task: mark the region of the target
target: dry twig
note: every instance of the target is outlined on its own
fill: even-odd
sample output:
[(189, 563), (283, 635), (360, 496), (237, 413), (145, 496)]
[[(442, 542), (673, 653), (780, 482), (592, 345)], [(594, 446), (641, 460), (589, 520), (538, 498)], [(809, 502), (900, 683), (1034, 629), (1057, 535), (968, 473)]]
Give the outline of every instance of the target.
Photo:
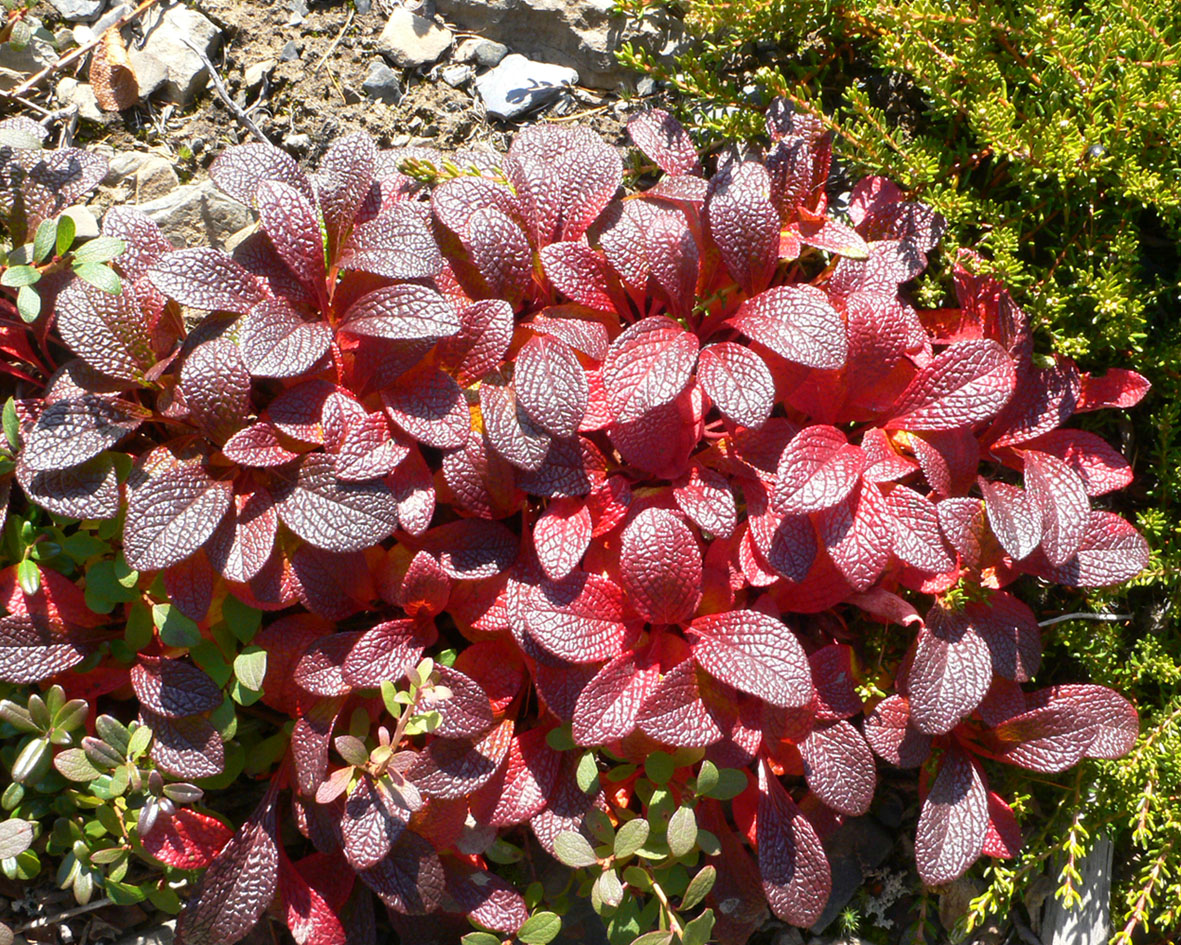
[(206, 54), (185, 37), (181, 37), (181, 41), (201, 59), (205, 66), (218, 96), (229, 109), (239, 123), (260, 141), (267, 144), (272, 144), (268, 138), (244, 110), (233, 101), (217, 70)]

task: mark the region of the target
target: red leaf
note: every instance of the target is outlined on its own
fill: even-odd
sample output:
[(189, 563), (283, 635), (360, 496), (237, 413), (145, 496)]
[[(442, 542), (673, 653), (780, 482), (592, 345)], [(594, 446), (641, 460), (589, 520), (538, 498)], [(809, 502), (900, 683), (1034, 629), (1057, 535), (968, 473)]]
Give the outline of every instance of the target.
[(159, 769), (178, 778), (189, 780), (214, 776), (222, 773), (224, 766), (224, 749), (221, 737), (204, 715), (196, 715), (174, 720), (160, 715), (141, 704), (139, 711), (141, 722), (151, 728), (153, 733), (150, 755)]
[(487, 378), (480, 384), (479, 393), (482, 421), (490, 444), (499, 455), (518, 468), (533, 471), (538, 470), (545, 460), (552, 442), (550, 437), (520, 406), (516, 390), (512, 387), (494, 382), (492, 378)]
[(763, 761), (759, 766), (757, 833), (758, 862), (764, 892), (775, 916), (790, 924), (805, 927), (813, 925), (823, 912), (832, 888), (831, 872), (826, 855), (814, 828)]
[(641, 708), (656, 689), (660, 678), (659, 663), (639, 656), (631, 650), (622, 653), (604, 665), (582, 691), (578, 698), (573, 714), (573, 738), (578, 745), (597, 746), (625, 738), (635, 729)]
[(410, 831), (405, 831), (387, 856), (372, 867), (358, 872), (358, 876), (396, 913), (422, 915), (436, 910), (441, 904), (445, 890), (445, 877), (441, 862), (430, 842)]
[(554, 243), (544, 247), (539, 254), (545, 276), (561, 294), (574, 302), (592, 309), (613, 311), (615, 307), (611, 294), (610, 271), (607, 262), (603, 255), (582, 242), (571, 241)]
[(138, 484), (129, 490), (124, 537), (124, 553), (130, 566), (140, 571), (159, 570), (185, 559), (206, 542), (229, 507), (231, 499), (231, 483), (214, 480), (203, 466), (195, 464), (178, 464), (139, 479)]
[(1065, 462), (1056, 457), (1033, 450), (1024, 450), (1023, 455), (1027, 494), (1032, 504), (1041, 510), (1042, 532), (1041, 548), (1047, 559), (1054, 566), (1061, 565), (1078, 551), (1089, 520), (1090, 508), (1086, 491), (1081, 480)]
[(469, 740), (435, 739), (421, 752), (405, 774), (428, 797), (454, 800), (466, 797), (486, 783), (500, 766), (506, 756), (513, 732), (513, 720), (507, 719), (501, 722), (478, 742), (474, 744)]
[(61, 399), (47, 405), (24, 436), (20, 457), (31, 471), (51, 471), (77, 465), (93, 458), (111, 447), (139, 427), (152, 414), (138, 405), (108, 397), (84, 393), (77, 398)]
[(248, 494), (235, 494), (232, 506), (205, 545), (205, 552), (212, 566), (228, 580), (244, 584), (259, 573), (272, 554), (278, 526), (278, 518), (271, 495), (267, 490), (260, 487)]
[(267, 420), (260, 420), (236, 432), (225, 444), (222, 449), (224, 455), (233, 462), (246, 467), (265, 468), (280, 466), (295, 458), (299, 454), (285, 447), (280, 440), (278, 430)]
[(751, 349), (729, 342), (724, 342), (704, 348), (698, 358), (697, 377), (704, 392), (727, 419), (736, 424), (756, 429), (762, 426), (770, 416), (774, 403), (774, 380), (764, 360)]
[(225, 338), (216, 338), (205, 342), (190, 351), (182, 364), (177, 392), (178, 398), (186, 407), (190, 420), (215, 442), (223, 442), (239, 429), (250, 412), (250, 374), (236, 344)]
[(834, 427), (822, 425), (812, 425), (801, 430), (786, 447), (779, 462), (772, 504), (776, 511), (786, 515), (815, 512), (832, 507), (843, 500), (857, 484), (866, 462), (864, 451), (848, 443), (845, 435)]
[(586, 411), (589, 393), (586, 375), (572, 349), (564, 341), (544, 335), (535, 335), (521, 348), (516, 360), (513, 384), (520, 405), (539, 426), (556, 437), (566, 437), (575, 433)]
[(460, 318), (444, 297), (431, 288), (405, 283), (380, 288), (366, 294), (353, 303), (344, 314), (341, 330), (350, 334), (392, 340), (438, 339), (453, 336), (461, 330)]
[(650, 109), (632, 116), (627, 123), (628, 134), (634, 144), (662, 170), (669, 175), (688, 174), (695, 170), (698, 164), (697, 150), (684, 127), (668, 113), (660, 109)]
[(432, 634), (417, 620), (397, 619), (380, 623), (363, 632), (351, 646), (341, 668), (341, 679), (350, 686), (361, 688), (376, 688), (385, 680), (397, 681), (403, 678), (408, 671), (418, 664), (425, 647), (432, 641)]
[(337, 912), (344, 905), (339, 896), (328, 898), (333, 891), (330, 884), (340, 885), (339, 876), (347, 880), (346, 890), (352, 886), (353, 874), (337, 856), (330, 857), (320, 853), (314, 853), (295, 864), (291, 863), (280, 848), (279, 873), (279, 891), (286, 913), (286, 923), (298, 945), (346, 945), (347, 936)]
[(1005, 678), (1019, 682), (1028, 681), (1037, 671), (1041, 662), (1041, 632), (1034, 614), (1024, 603), (1006, 592), (993, 592), (987, 603), (969, 604), (965, 611), (973, 626), (989, 648), (994, 672)]
[(698, 346), (696, 337), (665, 316), (654, 316), (638, 321), (627, 329), (611, 344), (603, 364), (603, 378), (609, 406), (617, 422), (624, 423), (636, 420), (653, 409), (673, 402), (688, 384), (697, 358)]
[(857, 816), (867, 813), (873, 797), (876, 781), (875, 765), (873, 755), (863, 735), (849, 722), (842, 720), (815, 725), (797, 744), (804, 764), (804, 775), (809, 788), (826, 806), (840, 813)]
[(1000, 796), (990, 790), (988, 794), (988, 812), (989, 820), (981, 855), (1005, 859), (1011, 859), (1020, 852), (1022, 841), (1021, 829), (1011, 808)]
[(864, 725), (865, 738), (876, 753), (891, 764), (903, 768), (917, 767), (929, 756), (932, 738), (909, 724), (910, 715), (909, 704), (905, 696), (893, 695), (879, 703), (867, 716)]
[(947, 549), (939, 527), (938, 514), (935, 505), (930, 499), (905, 486), (894, 486), (885, 498), (885, 502), (894, 534), (893, 552), (898, 558), (919, 570), (936, 574), (942, 574), (954, 569), (956, 562)]
[(936, 603), (927, 614), (927, 626), (920, 630), (915, 645), (913, 662), (906, 680), (906, 694), (909, 699), (912, 722), (919, 730), (929, 734), (942, 734), (950, 731), (977, 707), (987, 692), (992, 678), (992, 665), (989, 649), (964, 614), (948, 612)]
[(346, 800), (341, 828), (345, 855), (353, 869), (362, 870), (373, 866), (388, 856), (392, 845), (403, 833), (412, 813), (400, 794), (396, 795), (379, 782), (375, 782), (368, 774), (363, 774)]
[(421, 369), (406, 373), (394, 384), (382, 390), (382, 400), (390, 420), (412, 437), (426, 445), (446, 449), (464, 446), (471, 428), (471, 416), (462, 392), (450, 376), (425, 364)]
[(817, 542), (815, 530), (809, 517), (802, 515), (780, 516), (768, 507), (766, 493), (760, 483), (744, 483), (751, 540), (770, 568), (797, 584), (805, 579), (817, 557)]
[(73, 279), (57, 297), (55, 306), (57, 331), (66, 345), (89, 365), (103, 374), (122, 380), (141, 380), (155, 360), (151, 347), (151, 334), (140, 307), (138, 296), (133, 287), (124, 282), (120, 295), (111, 295), (79, 279)]
[(436, 556), (443, 571), (454, 580), (470, 580), (490, 577), (507, 569), (515, 560), (519, 543), (517, 537), (503, 523), (477, 519), (462, 519), (433, 528), (426, 537), (424, 547)]
[(978, 484), (984, 496), (984, 504), (990, 527), (1002, 547), (1016, 562), (1028, 557), (1042, 540), (1042, 516), (1039, 509), (1035, 508), (1028, 493), (1019, 487), (1000, 482), (990, 482), (980, 477)]
[(527, 821), (543, 808), (556, 780), (563, 756), (549, 747), (545, 740), (546, 729), (536, 728), (516, 735), (512, 741), (503, 767), (497, 775), (473, 800), (472, 812), (483, 822), (495, 827), (511, 826)]
[(283, 300), (265, 300), (254, 306), (239, 323), (239, 344), (243, 358), (251, 374), (256, 377), (297, 377), (307, 372), (328, 352), (332, 339), (331, 327), (321, 321), (309, 321)]
[(727, 613), (704, 616), (695, 620), (688, 629), (694, 659), (706, 672), (729, 685), (778, 706), (795, 707), (809, 704), (814, 693), (808, 660), (794, 632), (780, 620), (757, 611), (737, 610)]
[(824, 369), (835, 369), (844, 366), (849, 349), (844, 322), (821, 290), (809, 285), (794, 284), (774, 287), (743, 302), (729, 323), (748, 337), (790, 361), (809, 367)]
[(727, 538), (732, 535), (737, 523), (737, 506), (727, 478), (714, 470), (695, 462), (685, 474), (673, 483), (673, 497), (681, 511), (704, 532), (716, 537)]
[(318, 296), (324, 293), (326, 276), (323, 241), (318, 216), (311, 200), (290, 184), (272, 180), (260, 181), (254, 193), (261, 225), (279, 255), (296, 276)]
[(472, 303), (461, 309), (458, 315), (460, 328), (458, 333), (440, 341), (436, 349), (440, 362), (453, 369), (460, 386), (468, 387), (494, 370), (510, 346), (513, 329), (513, 312), (508, 302), (500, 299), (487, 299)]
[(245, 314), (267, 297), (259, 280), (227, 254), (213, 248), (191, 248), (171, 252), (162, 257), (149, 272), (151, 283), (160, 291), (181, 304), (208, 311), (222, 311)]
[(221, 690), (203, 670), (180, 659), (160, 659), (140, 654), (130, 673), (131, 684), (141, 703), (161, 715), (172, 718), (180, 718), (214, 710), (222, 704), (223, 696)]
[(767, 287), (778, 263), (779, 253), (779, 215), (771, 201), (771, 181), (766, 168), (761, 164), (751, 161), (730, 163), (710, 180), (706, 206), (710, 235), (720, 251), (727, 270), (749, 295), (759, 292)]
[(592, 524), (591, 513), (584, 502), (570, 499), (554, 499), (538, 518), (533, 527), (533, 540), (541, 567), (552, 580), (561, 580), (576, 567), (589, 546), (592, 535)]
[(938, 885), (950, 882), (963, 874), (981, 855), (989, 821), (986, 783), (975, 762), (957, 748), (947, 752), (931, 789), (922, 806), (915, 841), (915, 854), (920, 876), (927, 885)]
[(691, 531), (677, 514), (662, 509), (647, 509), (635, 516), (622, 533), (620, 551), (620, 582), (634, 608), (647, 620), (654, 623), (678, 623), (690, 617), (696, 610), (701, 599), (702, 561), (701, 551)]
[(396, 505), (388, 488), (381, 481), (347, 482), (336, 476), (333, 458), (325, 454), (308, 454), (299, 463), (277, 470), (274, 491), (278, 515), (285, 525), (309, 543), (324, 550), (340, 552), (360, 551), (377, 544), (393, 532), (397, 525)]
[(234, 833), (219, 820), (209, 815), (181, 807), (170, 815), (161, 814), (156, 817), (151, 828), (141, 839), (145, 851), (166, 865), (182, 869), (202, 869), (210, 864), (216, 854), (223, 848)]
[(1064, 461), (1079, 477), (1083, 482), (1087, 495), (1093, 497), (1124, 488), (1133, 481), (1132, 470), (1126, 459), (1099, 437), (1086, 431), (1069, 429), (1051, 431), (1022, 445), (1030, 449), (1054, 456)]
[(560, 581), (543, 581), (529, 590), (525, 598), (524, 623), (531, 638), (553, 655), (572, 663), (597, 662), (615, 657), (621, 650), (628, 632), (625, 617), (624, 597), (618, 585), (602, 576), (575, 571)]
[(1146, 378), (1134, 371), (1120, 368), (1111, 368), (1098, 378), (1086, 374), (1082, 375), (1082, 384), (1075, 412), (1086, 412), (1109, 407), (1128, 408), (1137, 404), (1147, 393), (1151, 386)]
[(894, 544), (894, 534), (890, 523), (892, 518), (877, 486), (871, 483), (861, 482), (845, 499), (816, 516), (817, 530), (827, 553), (842, 574), (855, 590), (864, 591), (873, 586), (883, 572)]
[(1136, 577), (1149, 563), (1149, 550), (1146, 542), (1134, 526), (1113, 513), (1092, 510), (1077, 555), (1056, 567), (1036, 554), (1026, 565), (1026, 569), (1049, 581), (1080, 587), (1101, 587), (1119, 584)]
[(990, 419), (1002, 409), (1012, 395), (1016, 384), (1016, 373), (1013, 361), (999, 344), (988, 339), (952, 343), (926, 366), (920, 369), (894, 406), (894, 416), (886, 423), (886, 429), (927, 430), (949, 430)]
[(664, 674), (655, 689), (642, 705), (637, 721), (638, 727), (647, 735), (669, 745), (679, 747), (706, 747), (722, 739), (725, 734), (702, 701), (697, 664), (689, 657), (680, 662)]

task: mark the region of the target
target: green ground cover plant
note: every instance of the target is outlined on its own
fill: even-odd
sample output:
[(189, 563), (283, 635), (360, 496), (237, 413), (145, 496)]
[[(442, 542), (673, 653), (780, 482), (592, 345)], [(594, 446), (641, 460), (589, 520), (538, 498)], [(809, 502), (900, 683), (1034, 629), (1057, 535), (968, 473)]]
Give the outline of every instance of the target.
[[(1121, 440), (1138, 479), (1116, 506), (1135, 518), (1154, 548), (1151, 567), (1128, 589), (1071, 598), (1048, 593), (1042, 607), (1132, 615), (1125, 622), (1059, 622), (1047, 635), (1047, 659), (1039, 679), (1074, 671), (1130, 694), (1142, 713), (1142, 738), (1129, 757), (1117, 763), (1087, 762), (1074, 778), (1030, 791), (1025, 814), (1035, 837), (1016, 863), (992, 864), (978, 875), (986, 884), (965, 922), (976, 927), (990, 914), (1006, 915), (1048, 868), (1060, 900), (1078, 901), (1077, 859), (1101, 832), (1116, 837), (1118, 877), (1113, 916), (1115, 941), (1172, 940), (1181, 921), (1181, 763), (1181, 688), (1181, 641), (1175, 620), (1181, 552), (1176, 497), (1181, 478), (1178, 305), (1181, 301), (1178, 242), (1181, 232), (1181, 159), (1175, 146), (1181, 121), (1181, 22), (1172, 3), (1144, 0), (962, 4), (868, 0), (816, 3), (757, 0), (747, 3), (684, 0), (666, 5), (682, 13), (696, 44), (671, 65), (625, 48), (622, 58), (662, 81), (701, 146), (717, 150), (758, 133), (762, 111), (773, 96), (784, 96), (834, 132), (834, 152), (852, 180), (864, 173), (885, 174), (945, 216), (949, 227), (919, 294), (930, 305), (945, 299), (957, 249), (971, 249), (1011, 287), (1045, 345), (1091, 369), (1133, 362), (1155, 385), (1142, 413), (1114, 423), (1100, 420), (1087, 428)], [(620, 0), (625, 13), (639, 17), (651, 3)], [(829, 186), (836, 198), (846, 188), (837, 180)]]

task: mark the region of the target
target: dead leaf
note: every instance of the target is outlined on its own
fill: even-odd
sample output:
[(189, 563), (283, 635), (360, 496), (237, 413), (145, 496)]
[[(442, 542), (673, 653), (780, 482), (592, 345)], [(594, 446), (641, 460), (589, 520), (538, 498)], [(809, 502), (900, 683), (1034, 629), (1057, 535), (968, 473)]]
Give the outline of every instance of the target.
[(120, 111), (130, 107), (138, 101), (139, 95), (138, 81), (128, 56), (126, 47), (118, 28), (112, 27), (103, 34), (101, 42), (93, 54), (89, 70), (89, 79), (98, 104), (104, 111)]

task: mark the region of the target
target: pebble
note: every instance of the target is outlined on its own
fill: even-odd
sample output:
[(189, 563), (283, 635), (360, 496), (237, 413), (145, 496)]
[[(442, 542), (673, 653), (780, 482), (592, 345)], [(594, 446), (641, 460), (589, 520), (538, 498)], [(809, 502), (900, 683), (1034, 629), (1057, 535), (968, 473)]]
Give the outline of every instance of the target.
[(57, 100), (66, 106), (75, 104), (78, 108), (78, 114), (81, 119), (103, 124), (107, 124), (111, 116), (106, 115), (100, 108), (92, 88), (89, 83), (82, 83), (71, 77), (64, 77), (58, 81), (55, 89)]
[(50, 5), (66, 20), (72, 22), (92, 20), (98, 16), (104, 8), (106, 0), (49, 0)]
[(147, 39), (142, 49), (132, 46), (129, 52), (130, 61), (138, 79), (141, 98), (145, 98), (159, 90), (167, 100), (183, 105), (191, 103), (207, 81), (204, 64), (200, 58), (183, 40), (187, 40), (209, 57), (213, 56), (221, 40), (220, 31), (210, 20), (195, 10), (180, 6), (174, 6), (162, 12), (160, 8), (154, 8), (145, 15), (143, 26)]
[(649, 96), (655, 93), (657, 89), (657, 84), (655, 80), (649, 76), (645, 76), (637, 81), (636, 86), (637, 94), (641, 96)]
[(370, 65), (369, 70), (362, 84), (362, 89), (368, 98), (381, 101), (388, 105), (396, 105), (401, 101), (403, 90), (397, 73), (383, 62), (375, 61)]
[(481, 38), (471, 38), (464, 41), (457, 50), (454, 58), (459, 62), (464, 63), (473, 62), (484, 68), (493, 68), (509, 53), (508, 47), (504, 44)]
[(556, 99), (566, 86), (577, 83), (579, 74), (572, 68), (531, 60), (520, 54), (509, 54), (493, 69), (476, 79), (477, 89), (489, 115), (503, 119), (513, 119)]
[(295, 133), (286, 135), (283, 140), (284, 146), (291, 150), (298, 152), (305, 152), (310, 146), (310, 135), (303, 133)]
[(267, 59), (250, 65), (244, 72), (244, 81), (246, 89), (253, 89), (262, 84), (264, 78), (272, 72), (276, 65), (276, 61), (272, 59)]
[(459, 88), (465, 85), (472, 79), (474, 72), (470, 66), (463, 64), (455, 64), (442, 69), (440, 75), (442, 81), (452, 88)]
[(403, 8), (395, 8), (378, 39), (378, 49), (392, 64), (404, 68), (416, 68), (434, 63), (450, 48), (454, 37), (450, 30)]
[(284, 46), (279, 55), (279, 61), (283, 62), (292, 61), (299, 58), (300, 53), (296, 44), (293, 40), (289, 40)]

